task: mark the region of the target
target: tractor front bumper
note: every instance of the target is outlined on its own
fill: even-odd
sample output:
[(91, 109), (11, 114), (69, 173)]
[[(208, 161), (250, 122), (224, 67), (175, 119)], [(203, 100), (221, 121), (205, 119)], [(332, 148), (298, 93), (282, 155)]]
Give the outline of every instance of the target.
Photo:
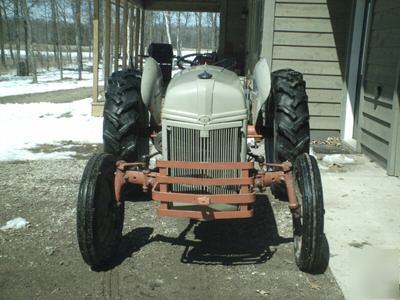
[[(256, 201), (256, 189), (263, 191), (268, 186), (274, 183), (284, 182), (287, 189), (290, 209), (296, 210), (298, 206), (292, 178), (291, 163), (287, 162), (280, 164), (267, 164), (279, 170), (275, 172), (265, 172), (261, 170), (254, 170), (254, 162), (234, 162), (230, 163), (224, 162), (218, 163), (157, 160), (156, 165), (160, 172), (152, 172), (145, 169), (145, 163), (127, 163), (123, 161), (118, 161), (115, 176), (115, 194), (117, 202), (121, 201), (121, 194), (122, 186), (128, 183), (141, 185), (146, 192), (151, 188), (153, 200), (160, 202), (157, 212), (159, 216), (180, 217), (203, 220), (249, 218), (253, 216), (252, 204)], [(201, 173), (206, 174), (210, 170), (237, 170), (238, 177), (232, 178), (210, 178), (206, 175), (201, 177), (175, 176), (169, 175), (171, 169), (185, 169), (195, 170), (197, 174)], [(237, 193), (229, 194), (220, 194), (181, 192), (173, 191), (172, 185), (182, 185), (188, 187), (193, 187), (193, 191), (198, 191), (199, 187), (220, 186), (237, 186)], [(229, 209), (217, 209), (222, 206)]]

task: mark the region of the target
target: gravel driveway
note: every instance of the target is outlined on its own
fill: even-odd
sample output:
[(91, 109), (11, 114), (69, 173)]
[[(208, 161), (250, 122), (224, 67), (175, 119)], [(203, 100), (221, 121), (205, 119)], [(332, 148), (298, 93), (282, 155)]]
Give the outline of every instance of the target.
[(17, 217), (23, 217), (30, 222), (29, 228), (0, 232), (0, 299), (76, 299), (89, 298), (130, 299), (262, 299), (343, 299), (342, 294), (329, 269), (323, 275), (311, 275), (300, 272), (295, 265), (292, 248), (291, 217), (285, 203), (274, 199), (268, 191), (257, 198), (255, 218), (248, 220), (205, 222), (191, 222), (185, 219), (157, 218), (154, 210), (155, 204), (150, 201), (128, 202), (126, 208), (124, 237), (112, 270), (98, 273), (91, 271), (81, 258), (77, 244), (75, 229), (76, 200), (80, 179), (86, 160), (28, 161), (0, 162), (0, 224)]

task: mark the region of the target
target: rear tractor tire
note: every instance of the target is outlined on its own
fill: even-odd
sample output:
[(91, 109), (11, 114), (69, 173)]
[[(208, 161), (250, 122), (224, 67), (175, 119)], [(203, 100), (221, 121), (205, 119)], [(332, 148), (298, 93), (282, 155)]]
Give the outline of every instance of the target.
[(273, 98), (275, 103), (274, 126), (274, 155), (275, 161), (282, 162), (288, 160), (293, 162), (300, 154), (309, 152), (310, 139), (309, 120), (308, 98), (306, 92), (306, 85), (301, 73), (295, 71), (290, 69), (284, 69), (273, 72), (272, 76), (273, 80)]
[(95, 154), (88, 162), (85, 168), (80, 185), (77, 206), (77, 235), (80, 251), (85, 262), (94, 270), (101, 270), (107, 267), (111, 263), (114, 256), (117, 251), (122, 234), (124, 215), (124, 203), (120, 202), (118, 206), (115, 199), (114, 184), (114, 174), (116, 167), (116, 160), (111, 154)]
[(147, 110), (142, 102), (140, 89), (141, 79), (137, 71), (128, 70), (126, 71), (119, 71), (112, 74), (108, 81), (104, 111), (103, 133), (104, 149), (105, 152), (113, 155), (118, 158), (131, 162), (139, 161), (142, 155), (148, 154), (149, 150), (149, 138), (147, 132), (149, 118)]
[[(308, 98), (306, 91), (306, 84), (301, 73), (290, 69), (283, 69), (272, 72), (272, 96), (274, 108), (273, 124), (274, 132), (273, 147), (266, 148), (273, 149), (273, 162), (280, 162), (289, 161), (294, 163), (297, 157), (304, 153), (309, 153), (310, 139)], [(272, 187), (273, 194), (278, 198), (283, 199), (287, 199), (287, 194), (285, 186), (281, 184), (274, 184)]]
[(297, 199), (299, 204), (299, 208), (293, 215), (293, 225), (294, 251), (296, 263), (301, 271), (313, 273), (323, 273), (327, 267), (329, 256), (326, 250), (327, 241), (324, 232), (324, 212), (323, 194), (320, 174), (318, 166), (315, 158), (307, 154), (302, 154), (297, 157), (295, 162), (293, 171), (295, 188)]

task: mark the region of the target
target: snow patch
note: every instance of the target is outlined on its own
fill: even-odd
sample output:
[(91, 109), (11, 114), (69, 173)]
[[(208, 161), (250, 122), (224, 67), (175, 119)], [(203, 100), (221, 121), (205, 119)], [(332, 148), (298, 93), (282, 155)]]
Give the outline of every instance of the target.
[[(60, 71), (54, 68), (49, 71), (38, 72), (38, 84), (32, 84), (32, 76), (17, 76), (14, 74), (9, 74), (0, 76), (0, 97), (18, 95), (37, 93), (62, 90), (74, 89), (84, 87), (91, 87), (93, 84), (92, 80), (93, 74), (84, 70), (82, 73), (82, 80), (78, 80), (78, 72), (74, 70), (64, 70), (63, 72), (64, 80), (60, 81)], [(102, 75), (102, 72), (98, 73)]]
[(25, 219), (21, 217), (18, 217), (11, 220), (7, 221), (6, 225), (2, 226), (0, 229), (0, 230), (4, 231), (8, 230), (12, 230), (24, 228), (28, 226), (29, 224), (29, 222)]
[(322, 160), (325, 163), (331, 166), (335, 164), (338, 165), (351, 164), (355, 162), (355, 160), (342, 154), (333, 154), (331, 155), (325, 155)]
[(0, 143), (0, 160), (22, 160), (45, 159), (59, 159), (68, 158), (76, 153), (73, 151), (66, 151), (47, 153), (43, 152), (35, 153), (27, 150), (41, 144), (60, 144), (60, 141), (72, 141), (78, 143), (102, 143), (102, 126), (103, 118), (91, 117), (91, 98), (86, 99), (67, 103), (43, 103), (17, 104), (0, 104), (0, 129), (2, 133)]

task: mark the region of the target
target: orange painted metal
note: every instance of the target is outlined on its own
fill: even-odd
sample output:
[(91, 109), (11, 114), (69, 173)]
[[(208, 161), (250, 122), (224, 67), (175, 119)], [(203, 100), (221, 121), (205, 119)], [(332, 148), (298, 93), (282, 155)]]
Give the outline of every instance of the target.
[(291, 210), (294, 210), (298, 208), (298, 203), (296, 195), (295, 190), (292, 172), (292, 164), (288, 161), (278, 164), (273, 164), (271, 163), (265, 164), (270, 167), (280, 168), (283, 171), (272, 172), (268, 172), (263, 175), (263, 182), (264, 186), (269, 186), (274, 183), (284, 183), (286, 187), (287, 191), (288, 199), (288, 205)]
[[(262, 190), (274, 183), (285, 183), (288, 196), (289, 208), (293, 210), (298, 209), (298, 204), (295, 191), (292, 173), (292, 165), (288, 161), (281, 164), (266, 164), (266, 165), (281, 170), (273, 172), (266, 172), (262, 169), (257, 171), (256, 175), (250, 176), (250, 170), (254, 170), (254, 162), (215, 163), (172, 161), (157, 161), (156, 165), (160, 169), (157, 174), (145, 169), (140, 171), (140, 168), (145, 168), (145, 164), (141, 163), (127, 163), (123, 161), (118, 161), (115, 176), (115, 192), (116, 200), (120, 201), (122, 185), (129, 183), (139, 185), (146, 191), (151, 187), (153, 200), (161, 202), (157, 211), (160, 216), (182, 217), (203, 220), (223, 219), (246, 218), (252, 217), (253, 211), (250, 205), (255, 202), (256, 196), (254, 188), (258, 188)], [(178, 168), (204, 170), (221, 170), (225, 169), (234, 170), (238, 170), (242, 173), (239, 178), (205, 178), (169, 176), (167, 170), (171, 168), (180, 169)], [(199, 186), (230, 186), (235, 185), (240, 187), (240, 194), (196, 194), (173, 192), (169, 191), (170, 184), (181, 184)], [(215, 211), (209, 206), (212, 204), (230, 204), (237, 205), (238, 209), (230, 211)], [(191, 204), (200, 208), (197, 210), (174, 209), (173, 203), (180, 203)]]
[(200, 211), (182, 210), (168, 209), (164, 209), (158, 208), (157, 212), (159, 216), (178, 217), (188, 218), (200, 220), (206, 220), (227, 219), (250, 218), (253, 216), (253, 210), (239, 211), (226, 211), (222, 212), (218, 211)]
[[(161, 201), (160, 203), (160, 207), (157, 209), (167, 210), (169, 207), (169, 205), (167, 201)], [(167, 190), (168, 188), (166, 184), (159, 184), (160, 192), (167, 192)], [(160, 176), (167, 176), (167, 169), (165, 168), (160, 168), (159, 172)], [(154, 187), (155, 189), (158, 184), (155, 184), (157, 185)]]
[[(255, 185), (254, 184), (254, 179), (249, 177), (249, 170), (243, 170), (242, 168), (241, 173), (241, 178), (245, 180), (246, 179), (250, 179), (252, 182), (251, 186)], [(241, 194), (245, 194), (249, 192), (250, 188), (250, 185), (241, 185), (240, 192)], [(239, 204), (240, 207), (240, 211), (248, 211), (249, 209), (249, 208), (248, 204), (244, 203)]]
[(197, 162), (175, 161), (157, 160), (156, 166), (160, 168), (172, 168), (191, 169), (214, 170), (232, 170), (236, 169), (241, 170), (249, 170), (254, 168), (254, 162), (215, 162), (211, 163), (207, 162)]
[(253, 185), (253, 178), (206, 178), (184, 177), (162, 176), (156, 176), (156, 182), (160, 184), (180, 184), (191, 185), (214, 186), (237, 185)]
[(248, 125), (247, 129), (247, 137), (249, 138), (253, 138), (258, 142), (259, 142), (264, 138), (262, 134), (257, 133), (256, 129), (254, 125)]
[[(252, 213), (248, 205), (255, 201), (255, 193), (249, 193), (250, 187), (254, 184), (254, 180), (248, 176), (250, 169), (254, 168), (253, 162), (235, 163), (220, 163), (169, 161), (157, 161), (156, 165), (160, 168), (160, 172), (171, 168), (179, 168), (203, 170), (209, 170), (234, 169), (241, 170), (242, 174), (241, 178), (199, 178), (189, 177), (159, 176), (155, 177), (156, 185), (153, 189), (153, 199), (162, 203), (167, 201), (171, 204), (176, 203), (190, 203), (204, 208), (199, 211), (195, 211), (171, 208), (172, 204), (167, 210), (161, 206), (157, 209), (158, 215), (163, 216), (183, 217), (203, 220), (222, 219), (245, 218), (251, 217)], [(230, 195), (232, 194), (216, 194), (212, 195), (196, 194), (198, 195), (169, 192), (158, 193), (157, 188), (158, 184), (179, 184), (209, 186), (224, 186), (235, 185), (240, 186), (240, 194)], [(211, 204), (219, 204), (221, 203), (238, 205), (238, 210), (221, 212), (212, 210), (209, 206)], [(163, 174), (168, 173), (163, 171)]]
[(154, 189), (153, 188), (152, 195), (153, 200), (157, 201), (174, 202), (196, 204), (200, 203), (202, 198), (207, 197), (208, 204), (222, 203), (227, 204), (238, 204), (243, 203), (247, 204), (255, 202), (256, 196), (254, 193), (238, 194), (214, 194), (210, 195), (198, 194), (180, 193), (161, 192)]

